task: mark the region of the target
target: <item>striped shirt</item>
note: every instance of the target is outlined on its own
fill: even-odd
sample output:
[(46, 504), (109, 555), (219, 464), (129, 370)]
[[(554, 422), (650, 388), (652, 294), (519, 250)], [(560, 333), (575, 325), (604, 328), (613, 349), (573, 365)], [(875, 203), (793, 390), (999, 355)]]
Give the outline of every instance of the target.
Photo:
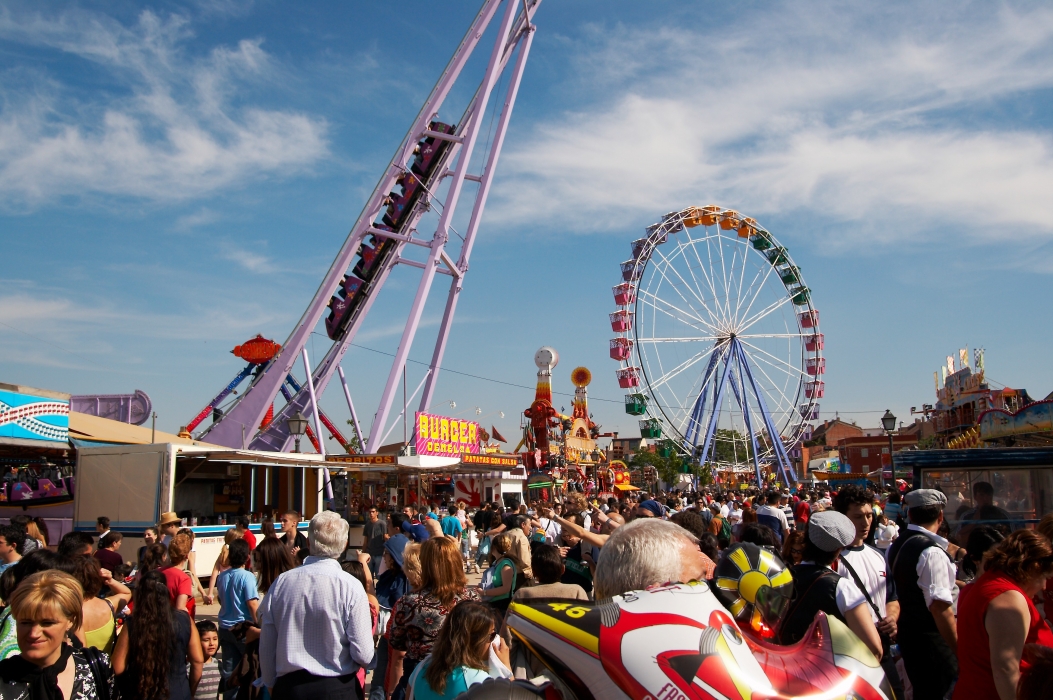
[(194, 700), (217, 700), (219, 693), (219, 689), (221, 676), (217, 658), (214, 656), (203, 664), (202, 674), (198, 685), (194, 694)]

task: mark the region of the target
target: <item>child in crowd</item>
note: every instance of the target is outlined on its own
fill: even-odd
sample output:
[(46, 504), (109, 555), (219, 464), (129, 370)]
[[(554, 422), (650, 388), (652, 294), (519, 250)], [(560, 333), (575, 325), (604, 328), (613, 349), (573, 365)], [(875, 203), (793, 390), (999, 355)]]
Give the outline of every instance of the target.
[(204, 658), (202, 674), (194, 695), (194, 700), (218, 700), (221, 676), (216, 655), (219, 645), (218, 627), (214, 622), (207, 620), (201, 620), (196, 623)]

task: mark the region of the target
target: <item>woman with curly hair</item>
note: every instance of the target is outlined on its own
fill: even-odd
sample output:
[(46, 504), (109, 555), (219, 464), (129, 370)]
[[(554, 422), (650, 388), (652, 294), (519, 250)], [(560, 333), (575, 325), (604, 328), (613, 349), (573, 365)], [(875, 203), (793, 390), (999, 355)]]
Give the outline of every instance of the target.
[(1031, 530), (1018, 530), (990, 550), (984, 557), (984, 573), (977, 578), (968, 594), (959, 600), (957, 627), (959, 676), (953, 694), (954, 700), (967, 700), (971, 698), (999, 698), (1003, 700), (1015, 700), (1018, 682), (1029, 666), (1022, 658), (1025, 643), (1053, 647), (1053, 633), (1040, 617), (1032, 599), (1043, 587), (1047, 578), (1053, 575), (1053, 544), (1044, 536)]
[[(388, 629), (390, 651), (387, 689), (394, 700), (403, 700), (409, 675), (431, 651), (439, 630), (446, 618), (458, 603), (466, 600), (479, 601), (478, 589), (467, 589), (467, 578), (462, 567), (459, 544), (445, 536), (426, 540), (420, 550), (421, 579), (420, 590), (409, 593), (400, 598), (393, 609)], [(403, 671), (397, 685), (393, 686), (393, 669), (401, 666)]]
[[(82, 593), (81, 585), (71, 575), (55, 570), (45, 570), (27, 577), (10, 596), (10, 608), (17, 623), (17, 640), (21, 653), (0, 662), (0, 697), (30, 700), (93, 700), (101, 695), (114, 696), (113, 678), (108, 669), (106, 655), (94, 649), (74, 649), (66, 642), (67, 638), (82, 622)], [(93, 671), (93, 657), (98, 665), (98, 676)], [(99, 689), (97, 683), (105, 684), (106, 690)]]
[(419, 666), (408, 682), (414, 700), (451, 700), (489, 677), (489, 651), (495, 638), (500, 640), (496, 653), (506, 667), (510, 667), (509, 651), (503, 639), (497, 634), (498, 623), (493, 613), (487, 606), (472, 602), (463, 602), (454, 608), (441, 627), (432, 648), (432, 654)]
[[(165, 576), (157, 571), (151, 571), (142, 576), (136, 589), (134, 614), (127, 620), (124, 630), (119, 636), (113, 655), (112, 664), (122, 696), (144, 700), (190, 700), (200, 678), (204, 659), (198, 633), (187, 611), (172, 608)], [(187, 672), (188, 663), (190, 667), (189, 680)]]

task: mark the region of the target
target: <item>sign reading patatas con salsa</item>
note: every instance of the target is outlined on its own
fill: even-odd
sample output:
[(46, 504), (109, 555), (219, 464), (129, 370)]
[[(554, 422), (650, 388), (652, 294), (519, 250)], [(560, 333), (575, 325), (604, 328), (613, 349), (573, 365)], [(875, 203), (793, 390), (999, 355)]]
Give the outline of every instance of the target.
[(462, 453), (477, 454), (479, 450), (479, 426), (476, 422), (418, 412), (416, 416), (416, 451), (418, 455), (461, 457)]

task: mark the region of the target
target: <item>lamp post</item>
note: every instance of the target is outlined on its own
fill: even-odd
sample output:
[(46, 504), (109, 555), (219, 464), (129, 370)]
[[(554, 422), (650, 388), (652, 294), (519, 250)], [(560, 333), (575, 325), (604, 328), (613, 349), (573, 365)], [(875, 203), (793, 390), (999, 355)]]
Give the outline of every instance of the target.
[(306, 432), (308, 425), (308, 421), (299, 410), (294, 415), (286, 420), (287, 427), (290, 433), (294, 438), (294, 448), (293, 452), (300, 453), (300, 439)]
[[(892, 482), (893, 488), (895, 488), (896, 476), (893, 458), (894, 449), (893, 436), (893, 431), (896, 426), (896, 417), (892, 414), (890, 410), (886, 409), (885, 413), (881, 419), (881, 423), (889, 438), (889, 451), (890, 469), (892, 476)], [(885, 479), (882, 474), (882, 481)]]

